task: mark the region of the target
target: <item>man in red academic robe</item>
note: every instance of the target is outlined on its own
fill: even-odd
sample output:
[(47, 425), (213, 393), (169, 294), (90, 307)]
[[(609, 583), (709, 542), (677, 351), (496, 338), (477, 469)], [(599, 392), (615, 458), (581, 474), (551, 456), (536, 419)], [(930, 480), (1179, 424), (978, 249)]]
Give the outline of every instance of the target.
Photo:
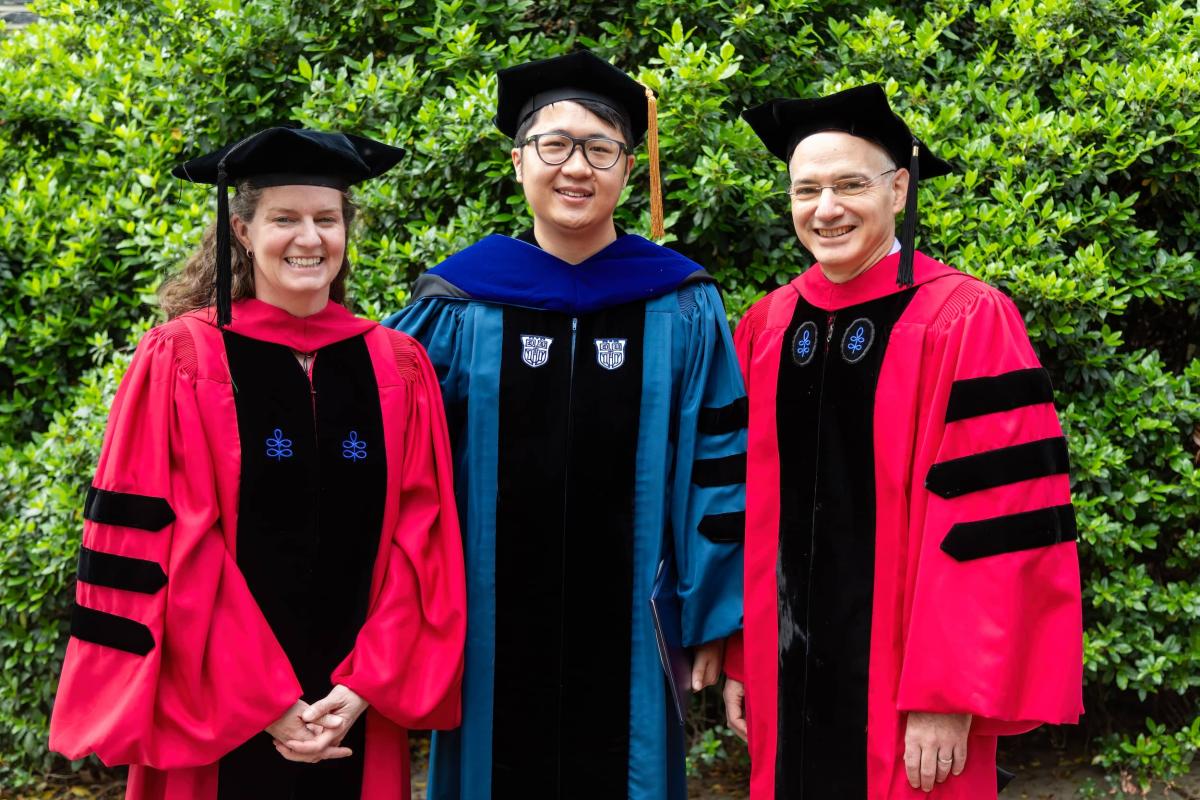
[[(929, 153), (890, 108), (881, 86), (871, 84), (815, 100), (777, 100), (749, 110), (744, 115), (769, 150), (789, 164), (793, 221), (800, 240), (819, 262), (751, 308), (737, 329), (736, 341), (750, 402), (747, 502), (744, 653), (731, 647), (725, 696), (732, 727), (748, 734), (752, 757), (751, 800), (893, 800), (931, 795), (942, 800), (987, 800), (997, 796), (996, 736), (1025, 732), (1042, 723), (1074, 723), (1082, 710), (1082, 643), (1080, 586), (1065, 441), (1053, 407), (1051, 387), (1011, 300), (992, 287), (913, 250), (917, 178), (946, 174), (951, 166)], [(895, 238), (895, 214), (905, 208), (903, 243)]]

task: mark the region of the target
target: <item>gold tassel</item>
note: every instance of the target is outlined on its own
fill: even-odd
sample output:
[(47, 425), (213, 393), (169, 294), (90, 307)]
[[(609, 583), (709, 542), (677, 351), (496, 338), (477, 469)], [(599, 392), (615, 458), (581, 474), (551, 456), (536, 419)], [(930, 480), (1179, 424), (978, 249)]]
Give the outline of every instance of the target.
[(647, 144), (650, 178), (651, 230), (651, 238), (660, 239), (665, 235), (663, 203), (659, 159), (659, 147), (657, 117), (657, 101), (654, 93), (650, 88), (646, 87), (648, 125)]

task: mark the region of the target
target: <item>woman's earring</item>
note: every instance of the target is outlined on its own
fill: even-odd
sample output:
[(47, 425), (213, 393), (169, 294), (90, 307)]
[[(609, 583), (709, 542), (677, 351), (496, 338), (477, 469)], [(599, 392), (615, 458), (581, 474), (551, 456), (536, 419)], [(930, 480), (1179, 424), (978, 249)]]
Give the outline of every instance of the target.
[(252, 250), (248, 250), (246, 251), (248, 260), (253, 261), (254, 257), (253, 251)]

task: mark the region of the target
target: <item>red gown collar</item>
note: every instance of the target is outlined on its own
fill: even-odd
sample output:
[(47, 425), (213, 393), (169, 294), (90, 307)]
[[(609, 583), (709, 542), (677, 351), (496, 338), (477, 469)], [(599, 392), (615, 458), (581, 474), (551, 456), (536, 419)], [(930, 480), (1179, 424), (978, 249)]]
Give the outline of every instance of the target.
[[(896, 284), (896, 273), (900, 255), (896, 252), (886, 256), (866, 271), (850, 281), (842, 284), (831, 282), (823, 272), (819, 264), (815, 264), (791, 282), (791, 286), (808, 302), (816, 307), (832, 311), (867, 302), (903, 290)], [(914, 282), (919, 285), (957, 271), (917, 251), (914, 255)]]
[[(280, 344), (299, 352), (312, 352), (334, 343), (359, 335), (376, 326), (377, 322), (355, 316), (340, 304), (330, 301), (321, 311), (306, 317), (296, 317), (283, 309), (256, 299), (251, 298), (237, 301), (232, 305), (232, 323), (226, 327), (232, 332), (259, 340)], [(212, 308), (191, 312), (190, 316), (195, 316), (209, 324), (216, 325)]]

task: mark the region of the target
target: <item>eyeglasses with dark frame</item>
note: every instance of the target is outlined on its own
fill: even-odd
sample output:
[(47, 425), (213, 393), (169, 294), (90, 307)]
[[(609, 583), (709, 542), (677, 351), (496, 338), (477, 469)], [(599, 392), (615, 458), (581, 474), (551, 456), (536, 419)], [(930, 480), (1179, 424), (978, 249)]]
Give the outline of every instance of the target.
[(892, 168), (871, 178), (849, 178), (837, 181), (832, 184), (826, 185), (803, 183), (793, 185), (786, 192), (794, 201), (807, 202), (818, 199), (825, 188), (831, 189), (836, 196), (843, 197), (854, 196), (862, 194), (881, 178), (886, 175), (896, 172), (898, 168)]
[(538, 155), (545, 164), (553, 166), (560, 165), (570, 160), (577, 147), (582, 149), (586, 162), (596, 169), (610, 169), (618, 163), (623, 153), (628, 152), (628, 148), (624, 143), (605, 137), (595, 137), (577, 138), (561, 133), (540, 133), (528, 137), (520, 144), (524, 146), (533, 144)]

